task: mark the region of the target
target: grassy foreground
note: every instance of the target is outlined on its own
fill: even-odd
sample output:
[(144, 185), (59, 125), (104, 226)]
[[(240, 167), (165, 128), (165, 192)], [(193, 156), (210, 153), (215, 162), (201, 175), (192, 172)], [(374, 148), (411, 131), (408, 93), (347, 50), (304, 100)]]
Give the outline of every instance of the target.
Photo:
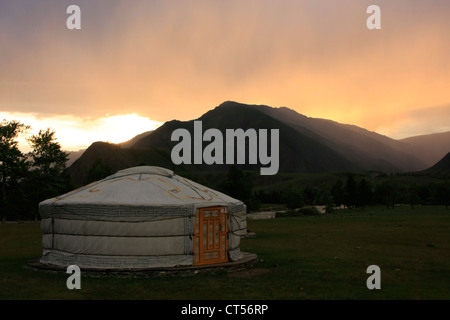
[[(68, 290), (66, 286), (67, 275), (42, 272), (24, 268), (25, 262), (41, 255), (41, 240), (40, 225), (36, 223), (0, 225), (0, 299), (219, 299), (241, 300), (248, 299), (418, 299), (450, 299), (450, 211), (440, 207), (419, 207), (412, 210), (408, 207), (399, 207), (389, 210), (381, 207), (362, 210), (343, 211), (330, 215), (281, 218), (270, 220), (248, 220), (248, 227), (257, 237), (242, 239), (241, 250), (258, 254), (261, 260), (254, 268), (234, 273), (202, 274), (182, 277), (119, 278), (81, 277), (81, 290)], [(366, 270), (369, 265), (378, 265), (381, 269), (381, 290), (369, 290), (366, 286), (367, 275)]]

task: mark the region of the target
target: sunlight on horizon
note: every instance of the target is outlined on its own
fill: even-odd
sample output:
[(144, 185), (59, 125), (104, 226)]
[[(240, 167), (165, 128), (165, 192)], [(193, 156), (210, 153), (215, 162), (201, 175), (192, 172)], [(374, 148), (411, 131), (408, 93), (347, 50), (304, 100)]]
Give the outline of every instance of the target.
[(21, 134), (17, 139), (20, 148), (22, 152), (28, 152), (32, 150), (26, 139), (42, 130), (50, 128), (56, 132), (55, 135), (63, 150), (68, 151), (76, 151), (87, 148), (93, 143), (99, 141), (114, 143), (120, 143), (125, 142), (142, 133), (153, 130), (159, 127), (162, 123), (140, 116), (135, 113), (107, 116), (96, 119), (86, 119), (74, 116), (52, 116), (43, 118), (31, 113), (18, 113), (0, 112), (0, 120), (4, 119), (9, 121), (14, 120), (18, 121), (26, 125), (30, 125), (31, 129), (25, 134)]

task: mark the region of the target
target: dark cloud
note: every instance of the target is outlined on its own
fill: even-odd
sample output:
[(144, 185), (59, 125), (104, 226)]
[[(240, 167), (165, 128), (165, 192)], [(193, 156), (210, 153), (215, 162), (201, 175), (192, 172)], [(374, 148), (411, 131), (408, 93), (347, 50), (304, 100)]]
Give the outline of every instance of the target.
[[(447, 39), (450, 32), (450, 1), (331, 0), (327, 1), (262, 0), (190, 1), (97, 0), (70, 1), (16, 0), (0, 2), (0, 111), (31, 112), (45, 114), (74, 114), (94, 117), (131, 111), (162, 121), (173, 119), (192, 119), (225, 100), (288, 106), (310, 116), (325, 117), (374, 129), (383, 125), (387, 126), (407, 110), (447, 104), (449, 99), (447, 86), (450, 81), (450, 43)], [(382, 8), (382, 30), (369, 32), (365, 26), (367, 16), (366, 7), (376, 3)], [(82, 12), (82, 31), (66, 30), (66, 7), (72, 4), (80, 5)]]

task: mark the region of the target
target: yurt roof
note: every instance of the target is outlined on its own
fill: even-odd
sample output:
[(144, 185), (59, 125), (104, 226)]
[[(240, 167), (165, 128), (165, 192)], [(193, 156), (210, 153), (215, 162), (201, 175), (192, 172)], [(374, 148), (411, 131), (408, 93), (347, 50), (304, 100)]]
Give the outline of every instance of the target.
[(77, 207), (89, 208), (89, 206), (110, 207), (172, 207), (201, 207), (223, 205), (242, 205), (242, 202), (222, 193), (175, 174), (170, 170), (164, 168), (152, 166), (141, 166), (122, 170), (104, 179), (95, 182), (60, 196), (41, 202), (39, 206), (41, 215), (49, 215), (56, 210), (47, 210), (51, 207), (63, 209), (69, 213), (74, 211), (70, 208)]

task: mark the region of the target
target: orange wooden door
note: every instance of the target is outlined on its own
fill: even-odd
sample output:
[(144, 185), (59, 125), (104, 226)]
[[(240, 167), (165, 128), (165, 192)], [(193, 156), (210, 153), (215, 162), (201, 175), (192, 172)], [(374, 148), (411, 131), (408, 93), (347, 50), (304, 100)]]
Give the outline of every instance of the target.
[(227, 234), (228, 230), (227, 217), (227, 207), (211, 207), (207, 208), (201, 208), (195, 218), (194, 239), (194, 265), (201, 265), (227, 262), (228, 258), (227, 251), (228, 247)]

